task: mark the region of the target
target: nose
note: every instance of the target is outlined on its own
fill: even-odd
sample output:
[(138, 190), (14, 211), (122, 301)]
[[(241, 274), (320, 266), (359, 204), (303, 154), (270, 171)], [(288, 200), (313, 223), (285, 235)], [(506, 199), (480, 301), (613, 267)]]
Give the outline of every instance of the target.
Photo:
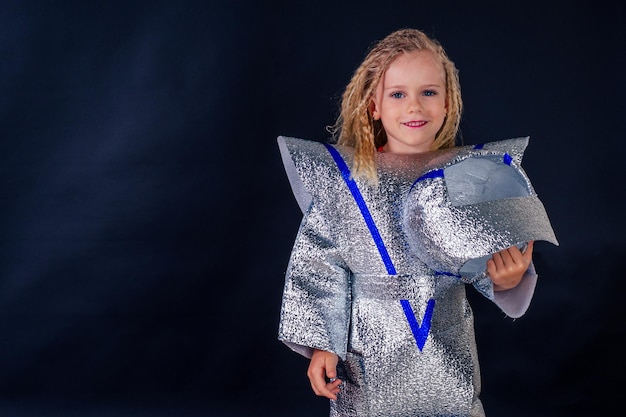
[(407, 113), (420, 112), (422, 111), (422, 107), (420, 102), (419, 99), (413, 99), (408, 102)]

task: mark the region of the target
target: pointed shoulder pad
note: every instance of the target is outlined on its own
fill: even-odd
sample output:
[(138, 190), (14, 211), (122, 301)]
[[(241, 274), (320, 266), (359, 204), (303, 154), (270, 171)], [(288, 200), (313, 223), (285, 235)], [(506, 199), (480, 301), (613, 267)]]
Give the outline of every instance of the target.
[(331, 155), (323, 143), (314, 141), (284, 136), (279, 136), (277, 140), (284, 167), (294, 195), (302, 212), (306, 212), (315, 196), (320, 194), (320, 189), (326, 186), (327, 182), (332, 180), (340, 174)]

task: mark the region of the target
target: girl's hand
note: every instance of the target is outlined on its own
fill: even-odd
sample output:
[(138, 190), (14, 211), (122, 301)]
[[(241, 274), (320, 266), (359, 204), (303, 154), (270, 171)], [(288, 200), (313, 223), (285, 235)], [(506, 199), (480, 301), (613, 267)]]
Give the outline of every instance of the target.
[[(330, 352), (315, 349), (312, 355), (307, 373), (309, 379), (313, 390), (316, 395), (326, 397), (333, 400), (337, 400), (337, 395), (340, 391), (339, 386), (342, 381), (336, 378), (337, 374), (336, 369), (338, 362), (338, 356)], [(328, 383), (326, 378), (332, 380)]]
[(494, 286), (494, 291), (500, 291), (513, 288), (518, 285), (529, 266), (532, 260), (533, 245), (534, 241), (529, 241), (525, 252), (523, 253), (515, 246), (509, 248), (496, 253), (487, 262), (487, 272)]

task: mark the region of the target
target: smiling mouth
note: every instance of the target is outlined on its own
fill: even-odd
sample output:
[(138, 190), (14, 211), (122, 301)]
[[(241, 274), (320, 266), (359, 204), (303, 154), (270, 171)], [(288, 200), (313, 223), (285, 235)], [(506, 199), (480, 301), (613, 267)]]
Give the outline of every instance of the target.
[(405, 126), (410, 127), (419, 127), (423, 126), (428, 122), (424, 121), (413, 121), (409, 122), (403, 123)]

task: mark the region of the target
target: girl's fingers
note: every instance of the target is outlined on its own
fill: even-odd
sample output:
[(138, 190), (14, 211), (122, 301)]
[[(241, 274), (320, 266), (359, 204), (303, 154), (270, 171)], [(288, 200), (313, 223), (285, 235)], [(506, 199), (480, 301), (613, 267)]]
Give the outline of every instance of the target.
[(492, 255), (492, 259), (496, 268), (497, 269), (501, 269), (504, 264), (504, 261), (501, 252), (497, 252)]

